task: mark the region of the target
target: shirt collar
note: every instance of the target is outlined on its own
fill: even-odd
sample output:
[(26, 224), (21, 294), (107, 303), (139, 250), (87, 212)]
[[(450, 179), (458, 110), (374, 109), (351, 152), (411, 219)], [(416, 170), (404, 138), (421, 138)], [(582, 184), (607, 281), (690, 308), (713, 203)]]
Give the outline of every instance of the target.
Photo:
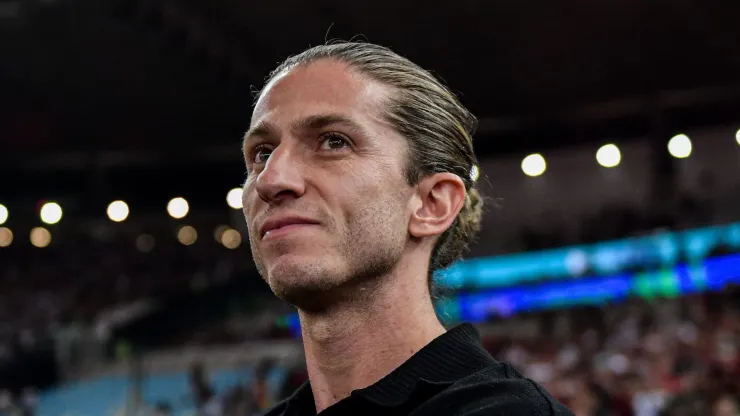
[[(391, 373), (369, 387), (351, 392), (351, 397), (358, 397), (382, 406), (397, 406), (406, 402), (417, 389), (423, 387), (419, 385), (449, 385), (490, 365), (494, 358), (482, 347), (479, 334), (471, 324), (462, 324), (451, 329), (438, 337), (424, 347)], [(310, 386), (310, 382), (306, 382), (288, 399), (288, 408), (295, 407), (314, 406), (314, 401)]]

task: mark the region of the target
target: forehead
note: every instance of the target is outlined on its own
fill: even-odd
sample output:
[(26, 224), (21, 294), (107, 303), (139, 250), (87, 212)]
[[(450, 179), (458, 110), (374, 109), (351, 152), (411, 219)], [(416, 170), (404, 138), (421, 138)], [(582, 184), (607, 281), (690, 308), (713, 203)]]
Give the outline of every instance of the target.
[(349, 68), (346, 64), (328, 59), (324, 59), (305, 65), (300, 65), (274, 78), (265, 88), (259, 98), (253, 112), (251, 125), (268, 118), (272, 122), (290, 121), (281, 119), (286, 118), (290, 119), (306, 117), (321, 113), (343, 114), (355, 120), (370, 119), (376, 122), (381, 122), (380, 111), (390, 92), (387, 87)]

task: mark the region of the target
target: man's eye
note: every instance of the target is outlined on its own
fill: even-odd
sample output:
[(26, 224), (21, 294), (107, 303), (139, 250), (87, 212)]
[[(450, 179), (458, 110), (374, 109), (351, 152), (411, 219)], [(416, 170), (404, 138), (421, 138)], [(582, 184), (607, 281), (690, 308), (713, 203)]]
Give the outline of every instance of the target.
[(330, 133), (322, 135), (321, 142), (320, 150), (340, 150), (344, 148), (349, 147), (349, 140), (341, 134), (335, 133)]
[(273, 149), (263, 146), (261, 146), (254, 149), (253, 154), (253, 162), (259, 164), (264, 163), (268, 160), (271, 153)]

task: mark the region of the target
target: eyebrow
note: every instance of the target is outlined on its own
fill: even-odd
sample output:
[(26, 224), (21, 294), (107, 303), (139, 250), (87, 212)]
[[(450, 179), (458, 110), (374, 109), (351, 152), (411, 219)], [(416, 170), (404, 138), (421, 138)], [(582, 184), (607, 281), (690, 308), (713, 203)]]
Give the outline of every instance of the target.
[(249, 128), (247, 132), (244, 134), (243, 141), (243, 148), (245, 148), (248, 141), (255, 137), (264, 136), (277, 135), (277, 130), (270, 122), (260, 121), (255, 125)]
[[(291, 124), (290, 128), (293, 133), (297, 135), (307, 130), (317, 130), (334, 125), (342, 125), (355, 132), (368, 137), (369, 135), (365, 128), (351, 119), (343, 115), (334, 113), (309, 116), (295, 121)], [(277, 128), (271, 123), (264, 121), (260, 121), (245, 133), (242, 146), (246, 146), (247, 142), (254, 137), (277, 135)]]

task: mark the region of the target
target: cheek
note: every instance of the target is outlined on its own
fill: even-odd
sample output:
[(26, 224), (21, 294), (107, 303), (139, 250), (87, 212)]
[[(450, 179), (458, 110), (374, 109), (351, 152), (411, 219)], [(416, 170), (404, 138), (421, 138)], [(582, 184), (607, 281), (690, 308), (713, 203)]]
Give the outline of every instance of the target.
[(405, 204), (403, 198), (403, 188), (387, 180), (379, 181), (368, 181), (357, 186), (353, 193), (353, 197), (346, 208), (348, 225), (356, 229), (360, 228), (367, 232), (375, 230), (393, 230), (403, 226), (403, 217)]
[(243, 205), (242, 210), (246, 223), (248, 227), (252, 224), (249, 222), (253, 219), (257, 212), (259, 205), (262, 201), (257, 195), (253, 187), (245, 187), (243, 193), (242, 201)]

